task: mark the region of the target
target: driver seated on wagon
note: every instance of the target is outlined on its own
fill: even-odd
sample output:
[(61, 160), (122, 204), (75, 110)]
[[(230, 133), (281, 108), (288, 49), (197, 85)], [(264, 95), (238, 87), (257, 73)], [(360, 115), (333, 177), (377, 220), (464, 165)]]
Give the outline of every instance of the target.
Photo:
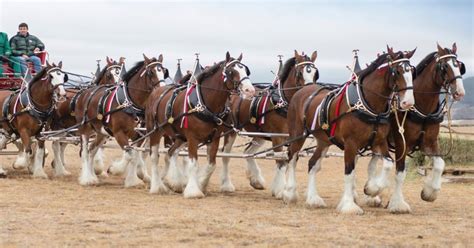
[(12, 55), (16, 57), (20, 61), (21, 67), (21, 71), (22, 75), (25, 75), (27, 68), (27, 61), (33, 62), (35, 74), (41, 71), (41, 59), (36, 55), (44, 50), (45, 46), (36, 36), (29, 34), (28, 30), (28, 26), (26, 23), (22, 23), (18, 26), (19, 30), (17, 34), (10, 39), (10, 44), (12, 51)]

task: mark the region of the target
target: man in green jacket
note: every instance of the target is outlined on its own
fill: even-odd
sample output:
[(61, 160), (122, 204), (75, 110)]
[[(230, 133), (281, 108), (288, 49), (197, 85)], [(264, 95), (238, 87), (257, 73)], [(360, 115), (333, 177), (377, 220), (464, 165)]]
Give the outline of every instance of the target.
[(35, 72), (38, 73), (41, 69), (41, 59), (35, 54), (44, 50), (45, 46), (37, 37), (28, 33), (28, 25), (25, 23), (21, 23), (19, 26), (19, 32), (15, 36), (11, 38), (10, 43), (11, 48), (13, 56), (20, 60), (21, 64), (21, 68), (22, 74), (26, 73), (27, 66), (26, 65), (26, 61), (30, 61), (33, 62)]
[(20, 70), (21, 70), (19, 61), (14, 57), (11, 56), (12, 52), (9, 43), (7, 34), (3, 32), (0, 32), (0, 77), (3, 77), (3, 62), (11, 62), (10, 65), (13, 69), (15, 73), (20, 74)]

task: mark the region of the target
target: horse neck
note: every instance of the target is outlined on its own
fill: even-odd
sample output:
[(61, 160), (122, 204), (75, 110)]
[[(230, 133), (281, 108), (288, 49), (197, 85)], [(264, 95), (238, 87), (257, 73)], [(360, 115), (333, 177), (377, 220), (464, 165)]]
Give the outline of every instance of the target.
[(290, 103), (294, 95), (297, 91), (296, 84), (296, 72), (295, 68), (293, 68), (286, 80), (287, 81), (285, 81), (281, 83), (282, 93), (285, 99)]
[(148, 82), (146, 82), (150, 79), (145, 75), (143, 77), (139, 77), (142, 71), (139, 71), (136, 75), (131, 78), (127, 84), (127, 91), (130, 98), (133, 102), (135, 104), (139, 107), (141, 108), (145, 108), (146, 102), (148, 98), (148, 97), (152, 91), (151, 89), (147, 89)]
[(52, 89), (49, 84), (49, 80), (41, 80), (34, 82), (30, 82), (31, 85), (29, 89), (30, 98), (33, 102), (34, 103), (36, 108), (40, 110), (44, 110), (45, 111), (51, 108), (52, 103), (53, 93)]
[(436, 63), (432, 63), (419, 75), (418, 75), (413, 84), (414, 89), (415, 105), (421, 112), (426, 113), (431, 113), (436, 111), (439, 101), (439, 94), (434, 92), (441, 92), (441, 84), (437, 82), (438, 78), (435, 74), (435, 67)]
[(388, 85), (388, 81), (386, 80), (384, 75), (380, 75), (375, 71), (369, 75), (365, 78), (361, 88), (366, 101), (370, 108), (377, 113), (381, 113), (386, 111), (388, 100), (384, 97), (390, 97), (391, 91)]
[(221, 112), (230, 94), (230, 93), (226, 87), (221, 76), (222, 74), (222, 68), (215, 73), (215, 74), (201, 82), (200, 85), (203, 87), (200, 87), (201, 94), (203, 101), (207, 107), (211, 112), (216, 113)]

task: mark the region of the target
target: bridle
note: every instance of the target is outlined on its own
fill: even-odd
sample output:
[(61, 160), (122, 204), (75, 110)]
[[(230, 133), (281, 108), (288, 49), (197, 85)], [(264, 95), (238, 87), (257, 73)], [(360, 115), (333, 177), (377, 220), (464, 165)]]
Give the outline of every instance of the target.
[[(165, 71), (165, 69), (162, 64), (162, 62), (156, 61), (154, 62), (152, 62), (145, 66), (144, 70), (143, 71), (140, 75), (140, 77), (142, 77), (146, 74), (149, 80), (150, 79), (152, 81), (152, 74), (151, 69), (153, 69), (153, 66), (158, 65)], [(155, 86), (165, 82), (165, 77), (163, 79), (159, 79), (158, 83), (156, 83), (156, 84), (152, 82), (152, 85), (151, 89), (155, 87)], [(165, 73), (163, 74), (165, 75)]]
[[(250, 79), (248, 75), (250, 74), (247, 66), (239, 61), (240, 60), (232, 60), (224, 65), (222, 74), (222, 78), (224, 82), (227, 89), (228, 90), (233, 93), (237, 93), (239, 86), (244, 80), (249, 79)], [(247, 76), (244, 77), (239, 80), (234, 80), (231, 76), (232, 72), (230, 70), (230, 66), (234, 66), (232, 65), (239, 65), (243, 66), (246, 70)], [(229, 87), (228, 84), (229, 82), (232, 83), (232, 87)]]
[[(312, 68), (316, 70), (315, 74), (315, 78), (316, 77), (319, 77), (319, 72), (314, 62), (310, 61), (304, 61), (299, 63), (298, 62), (295, 66), (296, 74), (296, 80), (297, 80), (303, 76), (303, 73), (297, 69), (299, 68), (297, 67), (304, 66), (308, 71), (311, 67)], [(306, 83), (305, 81), (304, 85), (310, 84), (314, 82), (310, 82)], [(318, 79), (316, 78), (317, 79), (312, 81), (316, 81)]]
[(436, 72), (435, 77), (439, 74), (442, 80), (443, 81), (441, 86), (447, 91), (449, 90), (449, 85), (454, 81), (458, 79), (462, 79), (462, 74), (454, 77), (448, 80), (446, 77), (447, 73), (447, 67), (449, 66), (447, 63), (447, 59), (453, 58), (452, 59), (454, 60), (453, 63), (455, 67), (459, 67), (459, 61), (457, 60), (457, 56), (454, 54), (448, 54), (436, 58)]

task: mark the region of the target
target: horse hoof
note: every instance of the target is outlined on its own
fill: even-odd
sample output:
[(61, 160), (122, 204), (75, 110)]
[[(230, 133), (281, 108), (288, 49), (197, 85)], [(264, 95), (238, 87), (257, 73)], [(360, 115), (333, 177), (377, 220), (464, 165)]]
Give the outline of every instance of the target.
[(283, 193), (283, 199), (284, 203), (289, 204), (295, 204), (297, 201), (297, 194), (295, 190), (285, 190)]
[(143, 188), (145, 185), (145, 183), (141, 180), (137, 178), (135, 180), (125, 181), (124, 186), (126, 188)]
[(310, 209), (319, 208), (325, 208), (327, 206), (323, 199), (322, 198), (318, 196), (318, 197), (313, 196), (313, 197), (308, 198), (306, 202), (306, 207)]
[(235, 192), (235, 188), (233, 184), (231, 183), (227, 183), (225, 184), (220, 187), (220, 191), (223, 193), (230, 193)]
[(371, 197), (366, 195), (365, 203), (367, 206), (376, 208), (378, 207), (382, 207), (382, 201), (379, 196)]
[(55, 173), (55, 175), (53, 176), (58, 177), (63, 177), (70, 176), (71, 174), (69, 171), (65, 170), (64, 171), (59, 173)]
[(184, 198), (191, 199), (203, 198), (205, 196), (203, 192), (202, 194), (202, 191), (198, 190), (194, 191), (188, 190), (188, 187), (184, 190), (183, 194)]
[(265, 188), (262, 182), (261, 182), (257, 180), (251, 180), (250, 183), (251, 187), (252, 187), (257, 190), (264, 190)]
[(48, 177), (46, 173), (42, 172), (37, 172), (33, 174), (32, 177), (32, 178), (37, 179), (48, 179)]
[(353, 200), (349, 200), (345, 201), (346, 200), (341, 200), (337, 207), (337, 211), (342, 214), (353, 214), (360, 215), (364, 213), (364, 212)]
[(382, 190), (383, 189), (379, 187), (374, 183), (367, 182), (364, 187), (364, 194), (370, 196), (374, 197), (380, 194)]
[(98, 178), (80, 178), (79, 183), (81, 184), (79, 185), (86, 186), (93, 186), (98, 184), (99, 182)]
[(390, 213), (395, 214), (407, 214), (411, 213), (411, 209), (409, 205), (404, 201), (393, 201), (391, 200), (388, 205), (388, 210), (389, 208)]
[(7, 175), (6, 171), (1, 171), (0, 174), (0, 178), (6, 178), (7, 176)]
[(437, 195), (439, 191), (440, 190), (436, 190), (431, 187), (424, 187), (422, 191), (421, 192), (421, 199), (428, 202), (432, 202), (436, 200), (437, 199)]
[(150, 190), (150, 194), (156, 194), (161, 195), (168, 194), (170, 190), (163, 184), (162, 185), (155, 187), (151, 187)]

